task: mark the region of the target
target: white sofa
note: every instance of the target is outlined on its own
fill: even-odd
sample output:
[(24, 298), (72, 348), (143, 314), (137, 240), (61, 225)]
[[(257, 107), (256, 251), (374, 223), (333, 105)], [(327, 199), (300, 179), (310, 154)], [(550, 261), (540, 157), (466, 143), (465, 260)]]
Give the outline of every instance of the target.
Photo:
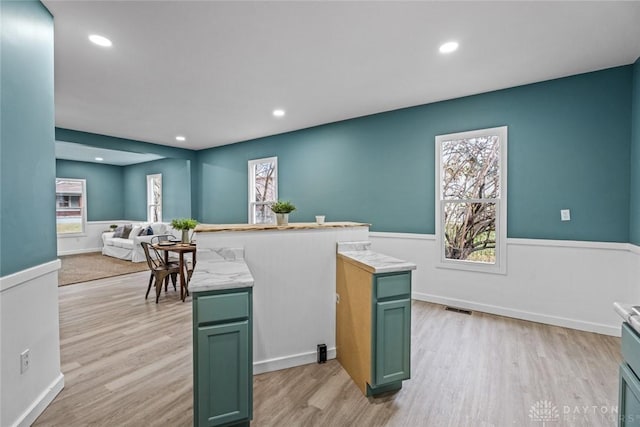
[[(170, 227), (169, 224), (161, 223), (141, 223), (139, 224), (132, 224), (132, 230), (128, 238), (124, 238), (114, 237), (114, 232), (107, 232), (102, 234), (103, 245), (102, 254), (113, 257), (134, 262), (145, 262), (146, 258), (140, 242), (150, 242), (155, 235), (161, 235), (170, 234), (174, 236), (178, 236), (175, 230)], [(140, 230), (150, 226), (153, 230), (153, 235), (137, 235)]]

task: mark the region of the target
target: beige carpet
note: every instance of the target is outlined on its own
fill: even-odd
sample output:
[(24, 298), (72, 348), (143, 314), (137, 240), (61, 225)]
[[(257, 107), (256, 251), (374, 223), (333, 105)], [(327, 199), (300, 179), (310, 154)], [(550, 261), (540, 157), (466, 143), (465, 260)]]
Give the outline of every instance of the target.
[(97, 251), (92, 253), (63, 256), (59, 257), (62, 265), (59, 271), (59, 286), (63, 286), (76, 283), (94, 280), (142, 271), (148, 270), (147, 262), (135, 263), (103, 255)]

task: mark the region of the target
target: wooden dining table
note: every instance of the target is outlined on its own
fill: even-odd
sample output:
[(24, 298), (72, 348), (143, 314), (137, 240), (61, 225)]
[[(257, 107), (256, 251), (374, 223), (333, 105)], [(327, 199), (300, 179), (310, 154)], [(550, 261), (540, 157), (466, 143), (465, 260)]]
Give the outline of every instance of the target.
[(196, 264), (196, 247), (195, 243), (177, 243), (171, 242), (171, 244), (166, 244), (162, 242), (152, 245), (158, 250), (164, 251), (165, 258), (165, 262), (169, 263), (169, 253), (171, 252), (178, 253), (179, 257), (180, 281), (180, 295), (183, 302), (188, 294), (188, 284), (190, 277), (184, 258), (185, 253), (192, 253), (192, 272)]

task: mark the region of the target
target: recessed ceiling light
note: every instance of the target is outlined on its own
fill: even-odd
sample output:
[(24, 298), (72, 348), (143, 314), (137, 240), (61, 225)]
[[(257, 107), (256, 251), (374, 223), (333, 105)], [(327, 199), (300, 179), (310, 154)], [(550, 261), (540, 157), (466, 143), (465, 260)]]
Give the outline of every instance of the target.
[(89, 40), (93, 43), (100, 46), (104, 47), (108, 47), (112, 46), (112, 42), (107, 38), (103, 36), (93, 34), (89, 36)]
[(183, 136), (176, 136), (176, 138), (174, 138), (178, 141), (182, 141), (180, 142), (186, 141), (186, 138)]
[(277, 109), (273, 111), (273, 115), (276, 117), (283, 117), (285, 115), (285, 111), (281, 109)]
[(97, 161), (101, 161), (100, 162), (104, 160), (102, 157), (95, 157), (96, 162)]
[(459, 44), (455, 41), (451, 41), (443, 44), (440, 46), (439, 51), (442, 53), (449, 53), (453, 52), (458, 49)]

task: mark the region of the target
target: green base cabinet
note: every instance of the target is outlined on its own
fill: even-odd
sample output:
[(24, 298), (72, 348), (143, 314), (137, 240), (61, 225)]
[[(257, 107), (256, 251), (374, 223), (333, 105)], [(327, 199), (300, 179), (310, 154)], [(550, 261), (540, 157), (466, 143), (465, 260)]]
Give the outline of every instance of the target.
[(372, 366), (373, 371), (371, 376), (376, 384), (368, 384), (371, 394), (393, 390), (395, 385), (399, 390), (402, 381), (410, 378), (411, 299), (411, 274), (407, 272), (399, 273), (375, 274), (373, 278), (373, 302), (372, 313), (374, 317), (372, 323), (374, 327), (372, 345), (372, 352), (374, 359)]
[(404, 380), (410, 379), (411, 331), (411, 271), (403, 271), (387, 273), (375, 273), (339, 253), (336, 266), (336, 289), (337, 295), (336, 318), (336, 341), (337, 359), (365, 396), (373, 396), (400, 389)]
[(252, 359), (252, 288), (242, 288), (222, 291), (208, 291), (193, 294), (193, 315), (194, 329), (193, 333), (194, 351), (194, 426), (248, 426), (252, 416), (252, 382), (253, 378)]
[(623, 323), (621, 344), (623, 358), (623, 362), (620, 367), (620, 379), (618, 413), (619, 419), (618, 426), (623, 427), (640, 426), (640, 378), (638, 374), (640, 374), (640, 335), (626, 323)]

